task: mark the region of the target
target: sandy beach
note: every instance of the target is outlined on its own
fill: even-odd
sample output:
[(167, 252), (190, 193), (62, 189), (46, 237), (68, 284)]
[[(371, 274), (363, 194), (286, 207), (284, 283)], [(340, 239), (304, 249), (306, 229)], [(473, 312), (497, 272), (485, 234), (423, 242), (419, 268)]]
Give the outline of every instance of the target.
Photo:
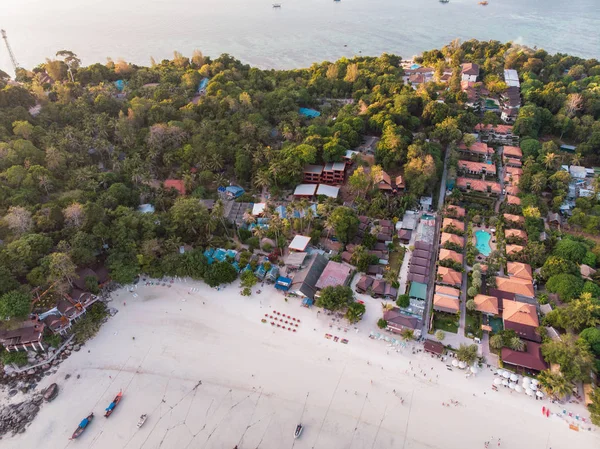
[[(490, 389), (494, 375), (488, 369), (469, 379), (459, 370), (448, 371), (444, 362), (421, 352), (413, 354), (410, 345), (398, 353), (384, 342), (367, 338), (381, 312), (380, 301), (363, 296), (368, 312), (356, 331), (352, 326), (347, 332), (329, 327), (331, 318), (315, 309), (302, 308), (298, 299), (286, 300), (270, 286), (264, 286), (260, 295), (241, 297), (236, 284), (217, 291), (199, 282), (175, 282), (172, 288), (140, 285), (133, 295), (125, 289), (113, 293), (110, 305), (120, 310), (81, 351), (71, 355), (53, 375), (44, 378), (41, 388), (57, 381), (62, 388), (56, 400), (44, 405), (26, 433), (0, 441), (0, 448), (176, 448), (310, 448), (430, 448), (451, 449), (482, 448), (487, 440), (493, 448), (501, 437), (501, 448), (599, 448), (600, 434), (597, 430), (570, 431), (566, 418), (541, 416), (542, 405), (559, 414), (563, 407), (530, 398), (501, 387), (499, 393)], [(300, 320), (296, 333), (260, 323), (265, 314), (273, 315), (275, 310)], [(96, 417), (80, 439), (68, 441), (80, 421), (93, 410)], [(105, 420), (103, 412), (120, 388), (125, 396), (111, 417)], [(350, 340), (347, 345), (324, 338), (325, 332)], [(294, 441), (293, 432), (299, 421), (305, 426), (302, 436)], [(588, 417), (581, 405), (569, 404), (569, 411)], [(136, 427), (140, 414), (150, 415), (141, 430)], [(459, 401), (459, 405), (442, 406), (452, 400)]]

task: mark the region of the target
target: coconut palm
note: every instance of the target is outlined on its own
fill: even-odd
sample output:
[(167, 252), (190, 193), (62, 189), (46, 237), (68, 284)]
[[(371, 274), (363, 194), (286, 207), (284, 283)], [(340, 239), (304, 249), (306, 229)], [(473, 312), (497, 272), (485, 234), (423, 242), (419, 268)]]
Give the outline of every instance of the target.
[(477, 360), (478, 356), (478, 348), (476, 344), (466, 345), (461, 343), (459, 348), (456, 352), (456, 356), (459, 361), (463, 361), (468, 365), (472, 365)]
[(489, 345), (493, 348), (497, 350), (501, 349), (504, 345), (503, 337), (499, 334), (496, 334), (491, 337), (489, 341)]
[(554, 373), (548, 369), (539, 373), (538, 378), (539, 383), (546, 393), (556, 399), (562, 399), (571, 393), (572, 384), (560, 373)]
[(473, 311), (476, 309), (476, 305), (475, 301), (471, 299), (466, 302), (466, 306), (467, 310), (472, 311)]
[(401, 334), (404, 340), (406, 340), (406, 341), (414, 339), (414, 330), (410, 329), (403, 329), (402, 333)]
[(574, 153), (571, 157), (571, 164), (574, 165), (580, 165), (583, 159), (581, 154), (579, 153)]
[(525, 342), (520, 338), (516, 336), (512, 336), (514, 337), (511, 337), (507, 343), (508, 343), (508, 347), (516, 351), (524, 351), (526, 346)]
[(256, 174), (254, 178), (254, 185), (258, 188), (262, 189), (263, 193), (271, 184), (271, 180), (268, 171), (264, 170), (259, 170)]
[(546, 154), (545, 153), (543, 160), (546, 167), (546, 168), (550, 169), (555, 167), (557, 160), (557, 155), (554, 153), (550, 152)]

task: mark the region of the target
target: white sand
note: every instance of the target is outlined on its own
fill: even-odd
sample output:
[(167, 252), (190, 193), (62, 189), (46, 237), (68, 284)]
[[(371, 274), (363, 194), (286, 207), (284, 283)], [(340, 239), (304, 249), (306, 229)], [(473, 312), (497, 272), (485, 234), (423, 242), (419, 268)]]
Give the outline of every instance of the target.
[[(398, 355), (383, 342), (367, 338), (381, 312), (380, 302), (367, 299), (367, 314), (358, 332), (330, 331), (328, 317), (300, 306), (296, 298), (287, 302), (270, 286), (262, 287), (263, 293), (249, 298), (238, 296), (239, 289), (233, 285), (219, 292), (200, 283), (187, 282), (167, 287), (139, 286), (137, 299), (122, 289), (111, 304), (121, 311), (104, 325), (97, 337), (64, 362), (55, 375), (45, 378), (42, 387), (56, 380), (62, 389), (55, 401), (44, 406), (25, 434), (0, 441), (0, 448), (68, 447), (105, 448), (232, 448), (237, 444), (239, 448), (439, 448), (448, 449), (483, 448), (484, 441), (494, 439), (489, 447), (496, 447), (500, 436), (503, 448), (599, 448), (599, 431), (572, 431), (560, 417), (542, 418), (541, 406), (550, 406), (555, 413), (562, 410), (546, 401), (537, 401), (502, 388), (497, 393), (489, 389), (494, 375), (487, 370), (468, 380), (460, 370), (448, 371), (442, 362), (422, 353), (413, 355), (408, 348)], [(265, 313), (275, 309), (303, 320), (295, 334), (259, 322)], [(80, 420), (93, 410), (97, 417), (78, 440), (68, 441)], [(109, 419), (103, 418), (103, 411), (121, 387), (124, 391), (124, 399)], [(347, 346), (324, 338), (325, 331), (351, 340)], [(293, 431), (300, 420), (305, 428), (300, 440), (293, 440)], [(150, 414), (146, 424), (138, 431), (136, 424), (141, 413)], [(452, 399), (462, 402), (460, 406), (442, 407)], [(582, 413), (583, 407), (574, 405), (570, 410)], [(188, 294), (190, 287), (198, 288), (200, 292)], [(437, 374), (436, 382), (428, 381)]]

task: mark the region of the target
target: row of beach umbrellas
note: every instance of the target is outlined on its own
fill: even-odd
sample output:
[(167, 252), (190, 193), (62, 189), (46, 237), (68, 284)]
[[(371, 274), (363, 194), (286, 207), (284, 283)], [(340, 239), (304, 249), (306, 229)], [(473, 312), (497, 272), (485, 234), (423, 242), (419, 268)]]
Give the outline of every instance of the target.
[[(463, 369), (467, 368), (467, 366), (466, 362), (462, 361), (458, 361), (457, 359), (453, 359), (451, 363), (453, 367), (458, 367), (459, 369)], [(473, 366), (469, 368), (469, 369), (471, 373), (476, 374), (478, 373), (478, 369), (474, 366)]]
[(496, 374), (499, 376), (494, 379), (494, 384), (498, 386), (501, 385), (514, 390), (519, 393), (524, 392), (529, 396), (534, 397), (543, 398), (544, 394), (538, 389), (538, 382), (536, 379), (532, 379), (528, 377), (524, 377), (522, 381), (522, 385), (518, 385), (519, 377), (517, 374), (504, 370), (498, 370)]

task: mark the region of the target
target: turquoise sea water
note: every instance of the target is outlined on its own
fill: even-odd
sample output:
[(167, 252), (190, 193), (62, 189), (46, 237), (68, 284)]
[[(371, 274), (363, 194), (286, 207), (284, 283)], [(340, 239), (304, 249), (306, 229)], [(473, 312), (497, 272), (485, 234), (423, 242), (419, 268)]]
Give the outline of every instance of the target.
[[(226, 52), (245, 62), (264, 68), (290, 68), (305, 67), (316, 61), (335, 60), (343, 56), (376, 55), (386, 52), (409, 58), (422, 51), (441, 47), (455, 38), (509, 41), (544, 48), (551, 52), (560, 52), (589, 57), (600, 57), (600, 8), (597, 0), (489, 0), (489, 6), (479, 6), (477, 0), (451, 0), (446, 4), (431, 0), (279, 0), (281, 8), (272, 8), (272, 0), (3, 0), (0, 15), (0, 27), (6, 30), (16, 57), (22, 67), (32, 68), (63, 48), (77, 52), (85, 64), (105, 62), (107, 56), (147, 65), (151, 55), (157, 60), (171, 58), (175, 49), (189, 56), (195, 48), (214, 57)], [(0, 41), (0, 69), (13, 73), (4, 44)]]
[(482, 230), (480, 230), (475, 233), (476, 241), (476, 247), (481, 254), (487, 257), (491, 252), (491, 248), (489, 244), (491, 238), (491, 234)]

